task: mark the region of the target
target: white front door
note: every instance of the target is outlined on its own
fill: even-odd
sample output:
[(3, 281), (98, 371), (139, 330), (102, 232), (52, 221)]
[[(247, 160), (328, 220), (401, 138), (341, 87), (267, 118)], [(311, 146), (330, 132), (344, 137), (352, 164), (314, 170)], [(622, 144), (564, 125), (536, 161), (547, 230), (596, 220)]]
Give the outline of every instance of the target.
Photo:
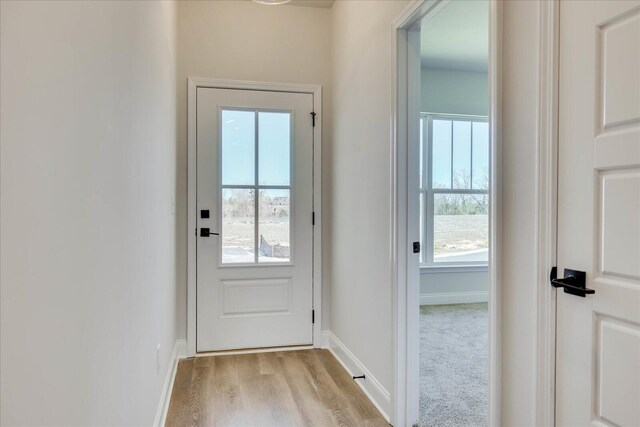
[(311, 344), (313, 340), (312, 330), (313, 210), (313, 94), (205, 88), (197, 88), (197, 257), (197, 352), (207, 351)]
[[(589, 1), (561, 1), (560, 28), (558, 246), (558, 276), (562, 278), (565, 268), (586, 272), (586, 287), (596, 291), (583, 297), (557, 290), (556, 421), (558, 426), (640, 426), (640, 1)], [(568, 280), (569, 284), (578, 285), (579, 280)]]

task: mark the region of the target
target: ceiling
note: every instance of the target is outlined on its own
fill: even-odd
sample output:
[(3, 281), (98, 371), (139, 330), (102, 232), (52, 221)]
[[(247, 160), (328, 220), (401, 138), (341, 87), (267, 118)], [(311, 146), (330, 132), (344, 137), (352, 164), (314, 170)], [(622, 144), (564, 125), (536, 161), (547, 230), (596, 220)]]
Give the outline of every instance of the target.
[(289, 5), (304, 6), (310, 7), (327, 8), (331, 8), (335, 0), (293, 0)]
[[(332, 7), (335, 1), (336, 0), (292, 0), (288, 3), (283, 4), (286, 5), (303, 6), (308, 7), (323, 8), (328, 9)], [(270, 7), (283, 6), (281, 5), (264, 5)], [(248, 1), (254, 1), (252, 0), (245, 0)]]
[(489, 5), (487, 0), (455, 0), (447, 2), (432, 18), (426, 17), (421, 28), (421, 61), (423, 67), (451, 70), (482, 72), (487, 72), (488, 62)]

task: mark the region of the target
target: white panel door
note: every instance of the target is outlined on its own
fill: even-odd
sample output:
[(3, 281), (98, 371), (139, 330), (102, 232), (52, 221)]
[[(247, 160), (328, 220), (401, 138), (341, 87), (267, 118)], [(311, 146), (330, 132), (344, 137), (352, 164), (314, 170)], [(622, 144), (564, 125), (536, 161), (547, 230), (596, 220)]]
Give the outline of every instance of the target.
[(559, 426), (609, 425), (614, 426), (640, 426), (640, 1), (562, 1), (560, 13), (559, 158), (558, 276), (567, 268), (586, 272), (586, 287), (595, 290), (595, 294), (582, 297), (557, 290), (557, 312), (556, 421)]
[(313, 94), (204, 88), (197, 88), (197, 97), (197, 352), (207, 351), (312, 344), (313, 205), (313, 131), (312, 126)]

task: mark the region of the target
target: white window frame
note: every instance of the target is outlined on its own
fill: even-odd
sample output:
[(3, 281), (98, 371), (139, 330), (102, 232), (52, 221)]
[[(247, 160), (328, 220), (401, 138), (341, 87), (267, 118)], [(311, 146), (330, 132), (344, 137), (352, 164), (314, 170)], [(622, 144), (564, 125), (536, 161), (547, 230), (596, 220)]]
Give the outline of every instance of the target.
[[(434, 262), (434, 198), (436, 194), (484, 194), (489, 195), (489, 189), (456, 189), (452, 188), (444, 189), (433, 189), (431, 168), (432, 164), (432, 123), (434, 119), (476, 122), (488, 122), (487, 116), (432, 113), (421, 113), (422, 159), (422, 174), (419, 192), (422, 197), (423, 210), (424, 214), (421, 222), (423, 248), (421, 255), (420, 266), (422, 271), (449, 269), (484, 270), (488, 269), (488, 261), (444, 262)], [(470, 156), (474, 155), (472, 143)], [(473, 164), (473, 158), (470, 163)]]

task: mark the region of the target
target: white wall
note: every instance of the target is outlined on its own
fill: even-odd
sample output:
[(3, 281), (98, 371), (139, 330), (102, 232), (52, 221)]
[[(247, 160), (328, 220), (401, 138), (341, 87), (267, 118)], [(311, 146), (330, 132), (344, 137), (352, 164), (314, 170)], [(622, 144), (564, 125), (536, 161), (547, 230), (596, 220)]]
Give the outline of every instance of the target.
[[(180, 335), (186, 338), (187, 222), (187, 77), (199, 77), (309, 84), (323, 85), (323, 171), (327, 171), (331, 156), (329, 128), (331, 115), (330, 106), (330, 9), (294, 6), (289, 5), (277, 7), (261, 5), (246, 1), (179, 1), (178, 6), (178, 50), (179, 54), (177, 80), (178, 94), (177, 233)], [(326, 172), (323, 177), (323, 233), (325, 262), (324, 269), (326, 278), (330, 267), (329, 231), (331, 226), (329, 189), (331, 180)], [(325, 285), (323, 299), (323, 327), (327, 329), (329, 322), (329, 284)]]
[(489, 99), (488, 82), (488, 73), (422, 68), (421, 73), (421, 112), (478, 115), (488, 116)]
[[(407, 1), (338, 1), (331, 10), (296, 7), (269, 8), (246, 2), (179, 2), (178, 73), (176, 80), (174, 11), (171, 3), (95, 2), (1, 2), (0, 134), (1, 198), (0, 334), (1, 424), (151, 424), (174, 338), (186, 336), (186, 76), (194, 76), (323, 84), (325, 88), (324, 122), (325, 290), (325, 323), (390, 391), (392, 387), (389, 170), (390, 154), (391, 23)], [(504, 2), (504, 107), (503, 403), (502, 425), (534, 425), (535, 285), (521, 278), (534, 277), (534, 192), (538, 2)], [(177, 225), (170, 208), (177, 166)], [(174, 288), (174, 235), (177, 231), (178, 294)], [(175, 154), (175, 81), (178, 98), (178, 150)], [(161, 375), (156, 376), (155, 345), (161, 343)]]
[(465, 271), (429, 272), (421, 271), (420, 278), (420, 301), (421, 305), (479, 302), (488, 301), (488, 270), (482, 271)]
[(331, 330), (370, 371), (388, 392), (392, 390), (393, 381), (391, 320), (391, 258), (390, 147), (391, 69), (391, 23), (406, 5), (407, 1), (337, 1), (332, 8), (332, 65), (333, 113), (332, 146), (325, 173), (332, 177), (330, 211), (332, 222), (330, 239), (331, 249), (328, 256), (331, 267), (329, 279), (331, 286)]
[[(5, 2), (1, 2), (0, 112), (1, 194), (0, 376), (1, 380), (0, 425), (150, 425), (154, 419), (170, 356), (176, 339), (175, 264), (175, 218), (170, 211), (175, 184), (175, 11), (172, 2)], [(156, 344), (161, 345), (160, 374), (156, 374)]]

